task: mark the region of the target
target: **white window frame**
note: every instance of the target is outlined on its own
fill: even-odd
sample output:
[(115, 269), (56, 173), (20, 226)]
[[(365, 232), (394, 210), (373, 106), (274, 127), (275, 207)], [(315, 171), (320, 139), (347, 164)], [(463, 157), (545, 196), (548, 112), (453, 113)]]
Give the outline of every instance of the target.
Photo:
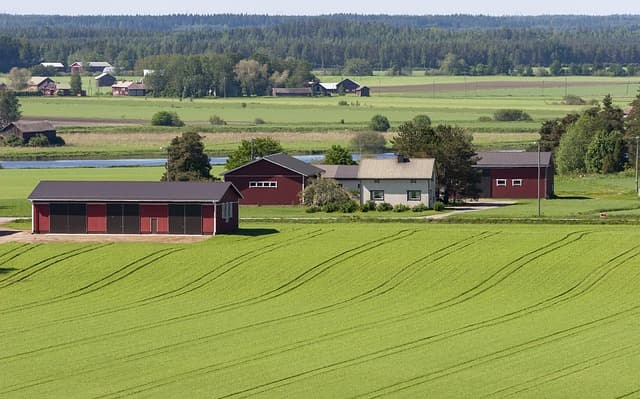
[(249, 184), (249, 188), (277, 188), (277, 181), (250, 181)]
[[(407, 190), (407, 201), (421, 201), (422, 191), (420, 190)], [(412, 193), (417, 193), (417, 197), (413, 197), (409, 194)]]
[(507, 185), (507, 179), (496, 179), (496, 186), (501, 187), (506, 187)]
[[(370, 199), (374, 201), (384, 201), (384, 190), (370, 190)], [(381, 193), (381, 196), (379, 197), (375, 194), (378, 194)]]
[(523, 184), (523, 179), (513, 179), (511, 180), (512, 186), (517, 187), (521, 187)]

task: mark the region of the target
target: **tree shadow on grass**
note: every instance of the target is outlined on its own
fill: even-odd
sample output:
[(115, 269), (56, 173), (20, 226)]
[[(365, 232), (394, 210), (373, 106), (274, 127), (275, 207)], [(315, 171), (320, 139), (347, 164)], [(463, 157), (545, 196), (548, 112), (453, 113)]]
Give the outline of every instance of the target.
[(593, 198), (585, 196), (554, 196), (553, 199), (562, 200), (586, 200), (593, 199)]
[(253, 237), (263, 236), (268, 235), (275, 234), (279, 233), (279, 230), (271, 228), (241, 228), (233, 233), (233, 235)]

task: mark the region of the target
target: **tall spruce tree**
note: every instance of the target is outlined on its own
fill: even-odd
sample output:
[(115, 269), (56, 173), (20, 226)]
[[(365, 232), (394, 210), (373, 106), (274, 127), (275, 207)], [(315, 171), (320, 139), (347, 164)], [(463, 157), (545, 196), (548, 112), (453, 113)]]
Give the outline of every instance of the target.
[(0, 90), (0, 128), (4, 127), (10, 123), (19, 120), (21, 117), (20, 104), (18, 98), (13, 91), (5, 90)]

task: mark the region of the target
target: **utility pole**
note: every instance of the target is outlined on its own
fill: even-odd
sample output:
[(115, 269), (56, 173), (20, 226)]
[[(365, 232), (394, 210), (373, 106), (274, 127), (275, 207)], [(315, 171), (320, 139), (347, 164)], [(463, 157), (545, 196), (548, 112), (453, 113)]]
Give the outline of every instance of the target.
[(538, 213), (538, 217), (541, 217), (541, 200), (540, 196), (541, 188), (540, 190), (541, 170), (541, 163), (540, 156), (541, 158), (540, 145), (540, 141), (538, 141), (537, 144), (538, 148), (537, 167), (537, 201)]
[(636, 195), (640, 195), (640, 191), (638, 191), (638, 139), (640, 139), (640, 135), (635, 137), (636, 141)]

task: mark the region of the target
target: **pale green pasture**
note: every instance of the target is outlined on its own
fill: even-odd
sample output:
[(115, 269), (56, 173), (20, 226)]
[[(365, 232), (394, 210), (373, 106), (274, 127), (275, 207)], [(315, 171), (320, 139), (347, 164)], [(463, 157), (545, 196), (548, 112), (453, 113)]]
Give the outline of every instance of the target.
[(617, 226), (449, 225), (368, 224), (294, 225), (254, 224), (242, 228), (238, 235), (219, 236), (198, 244), (115, 243), (111, 244), (67, 243), (33, 244), (0, 244), (0, 332), (4, 349), (0, 355), (0, 373), (12, 377), (0, 379), (0, 395), (9, 398), (230, 398), (251, 396), (260, 398), (451, 397), (589, 398), (626, 397), (640, 388), (636, 372), (640, 364), (639, 326), (640, 302), (636, 287), (640, 283), (639, 250), (633, 228)]

